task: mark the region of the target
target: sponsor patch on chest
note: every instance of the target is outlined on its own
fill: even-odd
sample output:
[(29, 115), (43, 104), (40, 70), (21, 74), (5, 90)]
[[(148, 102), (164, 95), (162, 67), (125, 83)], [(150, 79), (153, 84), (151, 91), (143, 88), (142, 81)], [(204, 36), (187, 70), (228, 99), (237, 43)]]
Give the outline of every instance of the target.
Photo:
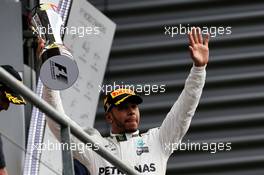
[(145, 145), (145, 144), (142, 138), (138, 139), (136, 143), (136, 149), (137, 147), (136, 152), (136, 153), (139, 157), (142, 153), (149, 153), (149, 147)]

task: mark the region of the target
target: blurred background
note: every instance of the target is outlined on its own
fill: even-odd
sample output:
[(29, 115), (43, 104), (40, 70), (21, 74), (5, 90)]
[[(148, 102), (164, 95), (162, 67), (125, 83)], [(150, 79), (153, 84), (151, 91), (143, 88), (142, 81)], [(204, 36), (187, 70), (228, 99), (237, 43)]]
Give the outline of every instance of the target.
[[(177, 27), (181, 24), (185, 26), (214, 27), (231, 27), (231, 34), (216, 35), (210, 39), (210, 61), (207, 67), (207, 76), (206, 83), (200, 103), (189, 130), (183, 141), (188, 142), (205, 142), (209, 143), (218, 142), (231, 142), (232, 151), (219, 151), (214, 154), (209, 151), (175, 151), (168, 161), (167, 170), (167, 175), (179, 174), (184, 175), (264, 175), (264, 166), (264, 60), (264, 0), (243, 1), (237, 0), (106, 0), (91, 0), (90, 2), (117, 25), (113, 43), (104, 78), (103, 84), (123, 83), (137, 85), (165, 85), (166, 93), (152, 93), (148, 95), (141, 94), (145, 102), (140, 106), (141, 114), (141, 120), (140, 131), (144, 132), (151, 128), (160, 126), (167, 113), (181, 92), (192, 65), (192, 61), (189, 54), (187, 35), (176, 34), (172, 37), (165, 34), (165, 26)], [(7, 6), (0, 6), (2, 26), (0, 30), (1, 58), (1, 64), (9, 63), (7, 58), (13, 58), (12, 65), (23, 74), (24, 83), (34, 91), (36, 87), (35, 60), (35, 46), (30, 34), (27, 20), (30, 9), (39, 3), (35, 0), (23, 0), (21, 4), (6, 8)], [(0, 126), (5, 129), (7, 135), (12, 139), (17, 141), (17, 149), (25, 149), (28, 137), (28, 132), (31, 116), (32, 107), (29, 103), (24, 109), (11, 109), (11, 112), (0, 115), (1, 119)], [(101, 95), (98, 105), (94, 126), (105, 136), (109, 135), (109, 125), (105, 122), (103, 106)], [(19, 172), (23, 166), (21, 162), (23, 155), (17, 160), (11, 160), (11, 153), (7, 153), (8, 167), (15, 167), (13, 171)], [(6, 153), (10, 145), (15, 145), (3, 137), (3, 142), (9, 142), (4, 145)], [(12, 128), (5, 124), (12, 123)], [(20, 110), (18, 115), (15, 110)], [(14, 32), (10, 36), (8, 32)], [(16, 123), (17, 119), (22, 120)], [(10, 0), (9, 2), (19, 2)], [(16, 134), (18, 130), (20, 135)]]

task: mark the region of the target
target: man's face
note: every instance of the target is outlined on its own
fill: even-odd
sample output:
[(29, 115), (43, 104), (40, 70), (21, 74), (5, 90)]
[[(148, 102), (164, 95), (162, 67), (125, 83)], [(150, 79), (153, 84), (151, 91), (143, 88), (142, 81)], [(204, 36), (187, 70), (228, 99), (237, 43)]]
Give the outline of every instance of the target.
[(5, 96), (4, 92), (0, 90), (0, 111), (5, 110), (7, 110), (9, 107), (10, 102), (8, 100)]
[(140, 119), (140, 115), (138, 105), (133, 103), (125, 103), (123, 104), (117, 106), (119, 107), (114, 107), (106, 114), (107, 120), (111, 125), (112, 127), (112, 133), (116, 134), (121, 133), (128, 133), (135, 132), (138, 128), (139, 123)]

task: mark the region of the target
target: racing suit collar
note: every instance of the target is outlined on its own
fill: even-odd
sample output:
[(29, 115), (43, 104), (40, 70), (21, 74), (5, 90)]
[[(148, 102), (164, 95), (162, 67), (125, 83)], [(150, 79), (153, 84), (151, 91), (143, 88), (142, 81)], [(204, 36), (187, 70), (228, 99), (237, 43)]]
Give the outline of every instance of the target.
[(118, 134), (114, 134), (111, 132), (110, 131), (110, 135), (113, 139), (114, 137), (117, 142), (126, 141), (129, 139), (133, 137), (135, 137), (139, 136), (139, 130), (136, 131), (132, 133), (128, 133)]

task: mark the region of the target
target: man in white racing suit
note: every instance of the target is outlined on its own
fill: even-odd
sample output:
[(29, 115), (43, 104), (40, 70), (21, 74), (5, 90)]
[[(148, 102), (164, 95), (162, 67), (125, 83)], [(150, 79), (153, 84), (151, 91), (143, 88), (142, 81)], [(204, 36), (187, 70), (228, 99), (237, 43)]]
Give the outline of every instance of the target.
[[(104, 100), (105, 117), (107, 121), (111, 126), (111, 132), (109, 137), (103, 138), (97, 130), (93, 136), (97, 141), (98, 145), (102, 146), (118, 157), (124, 162), (133, 167), (141, 174), (148, 175), (165, 175), (167, 163), (167, 161), (172, 152), (172, 147), (169, 145), (180, 143), (183, 137), (187, 131), (200, 99), (205, 81), (206, 73), (205, 68), (208, 62), (209, 54), (208, 44), (209, 42), (209, 34), (203, 39), (199, 28), (192, 28), (192, 31), (188, 34), (190, 44), (189, 48), (193, 62), (193, 66), (185, 83), (184, 89), (178, 99), (172, 107), (160, 127), (151, 129), (143, 134), (139, 134), (138, 128), (140, 115), (138, 106), (142, 101), (141, 97), (137, 95), (132, 91), (128, 89), (116, 89), (107, 95)], [(73, 149), (74, 158), (78, 159), (90, 172), (93, 175), (120, 175), (124, 174), (117, 168), (104, 159), (91, 149), (87, 149), (83, 152)], [(60, 111), (64, 112), (58, 91), (49, 90), (45, 86), (43, 98)], [(57, 124), (49, 119), (49, 126), (57, 138), (60, 135), (59, 128)], [(72, 136), (72, 141), (77, 144), (82, 143)]]

